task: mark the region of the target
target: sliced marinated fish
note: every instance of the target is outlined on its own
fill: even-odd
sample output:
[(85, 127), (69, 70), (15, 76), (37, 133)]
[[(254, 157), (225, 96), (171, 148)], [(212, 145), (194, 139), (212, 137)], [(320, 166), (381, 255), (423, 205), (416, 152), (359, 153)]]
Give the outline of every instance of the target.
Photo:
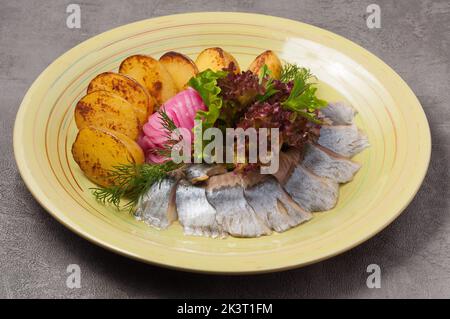
[(227, 173), (227, 170), (224, 165), (214, 164), (210, 164), (202, 163), (200, 164), (192, 164), (187, 166), (184, 171), (187, 179), (193, 184), (207, 180), (211, 176)]
[(320, 116), (328, 120), (334, 125), (349, 125), (353, 123), (354, 118), (357, 113), (355, 109), (351, 106), (340, 102), (330, 103), (327, 107), (320, 110)]
[(167, 228), (173, 221), (177, 219), (177, 215), (175, 203), (175, 192), (178, 179), (172, 176), (164, 179), (161, 182), (153, 184), (147, 192), (140, 199), (135, 212), (135, 217), (139, 220), (141, 220), (154, 227), (161, 229)]
[(216, 220), (223, 230), (236, 237), (257, 237), (270, 234), (270, 230), (265, 224), (256, 214), (252, 207), (248, 203), (244, 196), (244, 184), (241, 175), (231, 172), (224, 174), (210, 177), (207, 183), (206, 193), (208, 202), (216, 209)]
[(265, 178), (255, 185), (245, 188), (244, 194), (247, 201), (254, 210), (256, 214), (266, 225), (268, 227), (278, 232), (283, 232), (308, 220), (312, 217), (311, 213), (307, 212), (298, 205), (286, 192), (278, 182), (275, 177), (266, 174)]
[(318, 140), (318, 144), (322, 145), (323, 147), (327, 148), (336, 153), (346, 157), (352, 157), (360, 152), (364, 149), (369, 146), (367, 136), (360, 131), (355, 124), (348, 125), (332, 126), (324, 125), (320, 130), (320, 136)]
[(273, 176), (277, 179), (280, 184), (284, 185), (294, 169), (296, 165), (300, 162), (301, 158), (301, 152), (296, 149), (291, 149), (286, 152), (280, 152), (279, 163), (279, 168), (277, 172)]
[(325, 177), (339, 183), (345, 183), (351, 181), (361, 166), (360, 164), (350, 160), (331, 151), (319, 145), (311, 143), (307, 143), (305, 154), (302, 164), (312, 172), (321, 177)]
[(183, 226), (185, 235), (202, 236), (211, 237), (215, 238), (220, 237), (226, 237), (226, 234), (216, 221), (216, 211), (207, 200), (205, 187), (201, 186), (193, 185), (187, 181), (181, 180), (177, 186), (176, 195), (176, 203), (179, 222)]
[(298, 164), (295, 168), (284, 186), (285, 189), (290, 196), (304, 209), (312, 212), (331, 210), (336, 204), (338, 198), (339, 188), (339, 184), (327, 178), (320, 177), (311, 172), (301, 164)]

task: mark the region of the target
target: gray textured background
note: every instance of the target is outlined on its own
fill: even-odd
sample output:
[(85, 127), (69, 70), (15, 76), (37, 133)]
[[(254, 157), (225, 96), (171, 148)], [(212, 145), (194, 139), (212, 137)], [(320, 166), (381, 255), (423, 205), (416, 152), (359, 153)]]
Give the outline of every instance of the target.
[[(450, 130), (449, 41), (450, 1), (407, 0), (399, 1), (293, 1), (240, 1), (236, 0), (218, 1), (171, 0), (107, 1), (36, 1), (0, 0), (0, 146), (0, 297), (124, 297), (237, 297), (297, 297), (301, 298), (332, 297), (450, 297), (450, 227), (449, 190)], [(62, 53), (91, 36), (123, 24), (151, 17), (191, 11), (239, 11), (263, 13), (290, 18), (325, 28), (351, 39), (377, 55), (396, 70), (408, 83), (421, 101), (430, 123), (433, 140), (432, 160), (427, 177), (417, 196), (404, 213), (390, 226), (374, 238), (354, 249), (330, 260), (301, 269), (265, 275), (232, 277), (222, 276), (209, 276), (172, 271), (139, 263), (108, 252), (78, 237), (53, 220), (38, 204), (27, 190), (18, 173), (14, 162), (12, 144), (12, 130), (17, 109), (27, 89), (43, 69)], [(71, 2), (80, 4), (82, 11), (82, 30), (70, 30), (65, 27), (66, 7)], [(382, 29), (369, 30), (365, 23), (365, 8), (372, 2), (381, 5)], [(378, 263), (382, 269), (382, 288), (369, 290), (366, 285), (366, 266), (372, 263)], [(82, 288), (71, 290), (65, 286), (67, 264), (80, 264), (82, 272)]]

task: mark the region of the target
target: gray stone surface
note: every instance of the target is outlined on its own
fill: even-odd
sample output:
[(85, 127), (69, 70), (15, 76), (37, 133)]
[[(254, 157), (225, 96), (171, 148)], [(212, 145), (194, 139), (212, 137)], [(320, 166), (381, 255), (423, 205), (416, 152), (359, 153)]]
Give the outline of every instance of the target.
[[(78, 1), (82, 8), (82, 30), (70, 30), (65, 27), (66, 5), (74, 1), (48, 1), (0, 0), (0, 199), (0, 297), (56, 297), (111, 298), (158, 297), (292, 297), (306, 298), (327, 297), (387, 298), (400, 297), (450, 297), (450, 189), (449, 172), (450, 150), (450, 89), (449, 80), (450, 4), (449, 0), (357, 1), (304, 1), (284, 0), (278, 1), (234, 0), (222, 1), (124, 0)], [(428, 175), (415, 199), (397, 220), (379, 235), (347, 253), (321, 263), (286, 272), (254, 276), (210, 276), (179, 272), (141, 264), (106, 251), (80, 238), (66, 229), (48, 215), (38, 204), (27, 190), (18, 173), (14, 162), (12, 144), (12, 130), (17, 109), (27, 89), (42, 70), (62, 53), (91, 36), (123, 24), (151, 17), (191, 11), (239, 11), (263, 13), (290, 18), (325, 28), (351, 39), (374, 53), (394, 68), (409, 84), (421, 101), (430, 122), (433, 140), (433, 153)], [(382, 29), (369, 30), (365, 23), (365, 9), (370, 2), (377, 2), (381, 7)], [(71, 290), (65, 286), (67, 264), (80, 264), (82, 272), (82, 288)], [(382, 284), (380, 289), (367, 289), (366, 284), (366, 266), (373, 262), (382, 267)]]

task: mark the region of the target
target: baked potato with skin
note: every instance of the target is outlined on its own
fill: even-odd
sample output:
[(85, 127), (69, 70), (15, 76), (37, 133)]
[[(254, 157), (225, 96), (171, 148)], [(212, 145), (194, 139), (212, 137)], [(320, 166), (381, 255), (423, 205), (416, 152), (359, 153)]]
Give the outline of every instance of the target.
[(139, 122), (133, 107), (130, 103), (118, 95), (108, 91), (94, 91), (83, 97), (77, 104), (75, 108), (75, 121), (78, 128), (81, 129), (87, 126), (94, 126), (94, 127), (107, 129), (121, 133), (133, 140), (137, 140), (139, 133)]
[(157, 101), (158, 105), (162, 105), (166, 101), (178, 92), (176, 84), (169, 73), (159, 61), (144, 55), (135, 55), (129, 57), (122, 62), (119, 68), (119, 73), (127, 75), (134, 79), (148, 90), (148, 91)]
[(100, 128), (90, 126), (86, 126), (80, 130), (72, 147), (73, 158), (87, 177), (93, 182), (105, 187), (114, 185), (114, 182), (109, 173), (114, 167), (123, 164), (127, 164), (131, 163), (140, 164), (144, 163), (144, 155), (142, 150), (138, 144), (123, 134)]
[(148, 120), (148, 116), (153, 113), (156, 102), (155, 100), (142, 85), (133, 79), (125, 75), (111, 72), (106, 72), (100, 74), (93, 79), (89, 84), (87, 91), (88, 94), (97, 91), (110, 91), (120, 96), (126, 100), (132, 105), (140, 123), (141, 126)]
[(175, 82), (176, 86), (179, 91), (184, 90), (186, 85), (188, 81), (198, 73), (197, 65), (188, 57), (180, 53), (176, 52), (170, 51), (161, 56), (159, 60), (166, 69), (170, 74)]
[(256, 57), (249, 67), (250, 71), (258, 76), (262, 67), (266, 64), (271, 73), (272, 77), (275, 79), (280, 79), (281, 74), (282, 66), (281, 62), (277, 55), (271, 50), (267, 50)]
[(214, 71), (219, 71), (223, 69), (228, 67), (231, 62), (233, 62), (235, 66), (235, 73), (239, 73), (240, 71), (239, 65), (235, 58), (232, 55), (221, 48), (217, 47), (212, 48), (208, 48), (202, 51), (198, 56), (195, 62), (200, 73), (201, 72), (210, 69)]

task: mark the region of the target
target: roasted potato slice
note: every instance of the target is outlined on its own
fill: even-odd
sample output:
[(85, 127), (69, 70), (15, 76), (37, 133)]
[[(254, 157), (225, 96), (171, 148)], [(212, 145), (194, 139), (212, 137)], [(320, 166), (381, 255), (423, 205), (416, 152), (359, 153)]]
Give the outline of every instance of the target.
[(109, 176), (109, 171), (118, 165), (132, 163), (139, 164), (143, 163), (145, 158), (142, 150), (138, 144), (125, 135), (120, 133), (100, 128), (90, 126), (86, 126), (80, 130), (72, 147), (73, 158), (87, 177), (92, 181), (102, 186), (110, 186), (114, 185), (114, 180)]
[(190, 79), (198, 73), (197, 65), (188, 57), (180, 53), (176, 52), (170, 51), (161, 56), (159, 60), (170, 74), (174, 80), (177, 87), (179, 91), (183, 90)]
[(169, 73), (160, 62), (148, 56), (142, 55), (135, 55), (129, 57), (122, 62), (119, 69), (119, 72), (127, 75), (134, 79), (146, 88), (149, 92), (156, 100), (159, 105), (163, 104), (167, 100), (172, 97), (178, 92), (177, 87), (173, 79)]
[(108, 91), (94, 91), (83, 97), (77, 104), (75, 110), (75, 120), (78, 128), (81, 129), (87, 126), (92, 126), (107, 129), (121, 133), (127, 136), (133, 140), (137, 139), (139, 132), (139, 122), (132, 105), (120, 96)]
[(120, 96), (129, 102), (133, 107), (140, 123), (142, 125), (148, 120), (148, 116), (153, 113), (156, 102), (144, 87), (135, 80), (125, 75), (111, 72), (107, 72), (99, 74), (89, 84), (87, 91), (88, 94), (95, 91), (110, 91)]
[(249, 70), (253, 73), (257, 75), (259, 75), (260, 69), (266, 64), (268, 68), (271, 72), (274, 79), (279, 79), (281, 75), (281, 73), (282, 65), (280, 60), (276, 54), (272, 51), (271, 50), (267, 50), (259, 55), (255, 59), (251, 64), (249, 68)]
[(198, 56), (195, 62), (200, 73), (205, 70), (210, 69), (214, 71), (219, 71), (229, 66), (230, 63), (233, 62), (236, 68), (235, 73), (239, 73), (240, 71), (239, 65), (235, 58), (229, 53), (218, 47), (208, 48), (202, 51)]

